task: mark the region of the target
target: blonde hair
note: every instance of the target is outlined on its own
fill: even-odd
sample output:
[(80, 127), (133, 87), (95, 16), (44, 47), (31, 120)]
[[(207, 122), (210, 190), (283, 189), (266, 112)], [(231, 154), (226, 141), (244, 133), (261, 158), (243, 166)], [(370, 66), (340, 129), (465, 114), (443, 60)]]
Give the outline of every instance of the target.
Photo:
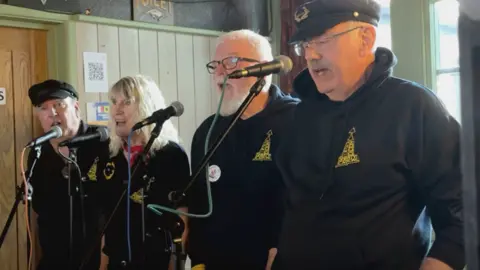
[[(112, 86), (109, 92), (110, 97), (114, 93), (120, 93), (127, 99), (131, 99), (138, 107), (134, 121), (138, 122), (152, 115), (155, 111), (166, 108), (165, 100), (160, 90), (154, 81), (149, 77), (141, 75), (123, 77)], [(163, 123), (161, 132), (157, 138), (154, 141), (149, 152), (152, 155), (158, 150), (165, 146), (169, 141), (179, 143), (179, 137), (176, 129), (171, 121), (168, 120)], [(123, 139), (116, 135), (115, 129), (116, 127), (114, 120), (109, 120), (110, 136), (110, 143), (109, 147), (111, 156), (117, 155), (124, 143)], [(155, 125), (148, 125), (137, 131), (139, 135), (148, 140)]]

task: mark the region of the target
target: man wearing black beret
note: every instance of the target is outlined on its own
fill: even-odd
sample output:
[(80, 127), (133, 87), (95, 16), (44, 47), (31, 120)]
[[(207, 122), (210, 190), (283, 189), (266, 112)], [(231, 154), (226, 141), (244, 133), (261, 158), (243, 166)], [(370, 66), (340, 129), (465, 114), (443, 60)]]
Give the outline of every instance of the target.
[[(68, 182), (68, 164), (63, 156), (69, 157), (69, 149), (65, 147), (58, 147), (58, 143), (75, 136), (93, 132), (96, 127), (86, 125), (81, 119), (77, 92), (70, 84), (55, 80), (48, 80), (30, 87), (28, 94), (35, 109), (35, 113), (44, 131), (47, 132), (55, 126), (61, 127), (62, 136), (42, 145), (39, 158), (33, 168), (33, 172), (30, 182), (33, 188), (32, 201), (32, 207), (37, 217), (31, 224), (38, 224), (38, 233), (41, 249), (41, 257), (37, 270), (50, 269), (77, 269), (85, 254), (85, 250), (92, 244), (98, 230), (99, 218), (94, 195), (96, 179), (95, 175), (96, 163), (102, 153), (103, 148), (108, 156), (108, 144), (103, 145), (93, 145), (87, 149), (79, 148), (77, 154), (77, 161), (84, 181), (80, 181), (76, 168), (73, 165), (70, 174), (74, 187), (69, 190)], [(98, 270), (100, 263), (100, 242), (98, 249), (86, 269)], [(70, 249), (70, 195), (69, 191), (73, 192), (72, 210), (73, 220), (72, 226), (73, 242), (73, 250)], [(28, 168), (32, 167), (36, 152), (33, 148), (28, 155)]]
[[(294, 120), (289, 128), (291, 132), (277, 153), (276, 160), (288, 190), (288, 204), (273, 269), (307, 269), (424, 270), (463, 269), (465, 263), (463, 241), (463, 223), (459, 145), (459, 124), (447, 111), (432, 91), (416, 83), (390, 76), (397, 59), (389, 49), (375, 47), (376, 29), (380, 16), (380, 5), (373, 0), (317, 0), (300, 5), (295, 14), (297, 32), (290, 38), (296, 52), (307, 60), (308, 68), (301, 72), (294, 81), (293, 88), (302, 101), (297, 107)], [(431, 242), (432, 223), (436, 238)]]

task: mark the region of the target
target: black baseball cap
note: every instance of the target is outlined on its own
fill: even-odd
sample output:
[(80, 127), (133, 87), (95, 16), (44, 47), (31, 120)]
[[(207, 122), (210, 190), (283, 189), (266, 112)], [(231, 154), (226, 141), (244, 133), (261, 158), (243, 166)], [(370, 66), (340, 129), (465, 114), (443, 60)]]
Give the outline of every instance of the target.
[(377, 1), (373, 0), (315, 0), (303, 4), (298, 7), (295, 12), (294, 17), (296, 27), (296, 31), (290, 39), (288, 44), (293, 44), (302, 41), (304, 41), (323, 34), (329, 29), (343, 22), (352, 21), (356, 21), (368, 23), (377, 27), (380, 19), (381, 7)]
[(64, 99), (69, 97), (71, 98), (78, 99), (78, 93), (73, 86), (65, 82), (57, 80), (48, 80), (31, 86), (28, 92), (30, 98), (33, 106), (37, 106), (41, 105), (44, 101), (55, 99)]

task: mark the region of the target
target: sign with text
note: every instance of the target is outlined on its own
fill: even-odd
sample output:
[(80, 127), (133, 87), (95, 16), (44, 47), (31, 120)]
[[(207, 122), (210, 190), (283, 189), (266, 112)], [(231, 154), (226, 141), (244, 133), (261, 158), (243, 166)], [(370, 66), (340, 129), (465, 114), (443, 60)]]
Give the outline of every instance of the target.
[(5, 105), (6, 103), (6, 89), (4, 88), (0, 88), (0, 105)]
[(145, 22), (158, 23), (166, 25), (174, 25), (173, 3), (168, 0), (133, 0), (133, 20)]

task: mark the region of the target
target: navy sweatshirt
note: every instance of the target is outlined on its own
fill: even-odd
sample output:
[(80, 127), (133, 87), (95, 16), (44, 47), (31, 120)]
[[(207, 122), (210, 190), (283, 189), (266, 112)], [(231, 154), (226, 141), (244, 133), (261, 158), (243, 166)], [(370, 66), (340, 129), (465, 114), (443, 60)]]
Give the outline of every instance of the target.
[[(213, 201), (213, 214), (207, 218), (190, 218), (189, 225), (188, 253), (192, 261), (192, 266), (201, 263), (207, 264), (208, 269), (236, 269), (236, 267), (253, 270), (265, 268), (269, 248), (276, 247), (284, 206), (284, 186), (273, 158), (281, 139), (285, 132), (285, 124), (293, 117), (293, 109), (299, 101), (283, 93), (273, 84), (269, 90), (270, 97), (266, 108), (256, 115), (244, 120), (239, 119), (218, 149), (209, 164), (212, 169), (211, 185)], [(207, 214), (208, 208), (205, 173), (202, 173), (193, 188), (187, 194), (190, 214)], [(205, 154), (204, 147), (206, 136), (214, 117), (210, 116), (202, 123), (195, 133), (192, 144), (191, 161), (192, 171), (196, 170)], [(211, 146), (217, 138), (225, 129), (233, 117), (218, 117), (210, 139)]]
[[(462, 269), (465, 262), (464, 257), (462, 225), (461, 174), (459, 159), (459, 124), (448, 113), (434, 93), (418, 84), (391, 76), (391, 70), (397, 61), (392, 52), (380, 47), (377, 51), (373, 70), (366, 83), (344, 102), (334, 102), (318, 92), (308, 70), (303, 71), (294, 81), (294, 89), (299, 95), (302, 101), (297, 107), (286, 143), (281, 145), (277, 153), (276, 160), (288, 189), (288, 201), (279, 244), (279, 251), (273, 269), (329, 269), (408, 270), (419, 269), (421, 262), (427, 255), (441, 260), (455, 269)], [(430, 248), (431, 234), (431, 221), (436, 234), (435, 242)]]

